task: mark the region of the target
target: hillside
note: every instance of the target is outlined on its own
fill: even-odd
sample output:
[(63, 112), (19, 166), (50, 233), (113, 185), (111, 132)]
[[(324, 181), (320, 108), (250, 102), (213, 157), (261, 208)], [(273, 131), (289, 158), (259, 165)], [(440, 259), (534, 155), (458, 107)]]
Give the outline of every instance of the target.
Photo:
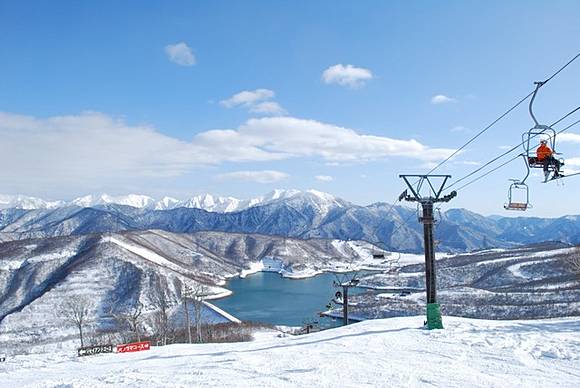
[[(575, 250), (562, 244), (551, 243), (506, 250), (489, 250), (440, 258), (437, 262), (437, 279), (438, 299), (444, 314), (457, 316), (488, 319), (530, 319), (575, 316), (580, 316), (580, 279), (568, 268), (567, 259)], [(394, 316), (421, 314), (425, 309), (424, 272), (424, 263), (419, 262), (401, 266), (394, 272), (368, 276), (361, 279), (361, 285), (374, 288), (363, 294), (354, 296), (351, 301), (355, 304), (351, 310), (354, 315), (365, 318), (382, 318)], [(410, 295), (399, 294), (398, 290), (408, 290)]]
[(363, 266), (387, 269), (391, 264), (372, 259), (372, 248), (368, 243), (324, 240), (303, 240), (276, 238), (270, 236), (209, 232), (200, 232), (192, 234), (177, 234), (156, 230), (110, 234), (100, 234), (15, 241), (0, 244), (0, 342), (7, 346), (22, 346), (27, 343), (54, 342), (74, 333), (74, 328), (64, 322), (57, 312), (60, 304), (79, 295), (88, 295), (95, 303), (91, 312), (91, 323), (98, 332), (111, 328), (111, 307), (128, 311), (140, 302), (144, 306), (145, 316), (159, 309), (155, 302), (159, 295), (163, 295), (171, 307), (180, 305), (183, 285), (205, 284), (210, 298), (230, 294), (223, 286), (227, 278), (260, 270), (271, 270), (290, 277), (311, 276), (322, 271), (336, 271)]

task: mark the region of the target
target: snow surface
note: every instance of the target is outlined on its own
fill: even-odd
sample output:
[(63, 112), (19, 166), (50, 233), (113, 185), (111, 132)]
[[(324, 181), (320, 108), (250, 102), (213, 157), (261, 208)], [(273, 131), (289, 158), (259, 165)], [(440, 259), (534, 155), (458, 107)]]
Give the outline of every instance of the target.
[(39, 354), (10, 357), (0, 365), (0, 379), (5, 387), (99, 387), (106, 385), (133, 387), (173, 386), (178, 387), (405, 387), (425, 386), (446, 387), (580, 387), (580, 318), (528, 321), (491, 321), (444, 317), (445, 330), (428, 331), (422, 328), (424, 317), (420, 316), (367, 321), (339, 328), (301, 336), (258, 336), (254, 342), (227, 344), (171, 345), (137, 353), (111, 354), (79, 358), (73, 353)]

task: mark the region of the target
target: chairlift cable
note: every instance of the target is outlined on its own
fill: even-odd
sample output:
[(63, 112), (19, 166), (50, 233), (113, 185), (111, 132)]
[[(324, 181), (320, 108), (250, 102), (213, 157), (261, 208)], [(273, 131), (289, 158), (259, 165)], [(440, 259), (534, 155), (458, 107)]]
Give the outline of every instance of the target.
[[(492, 159), (483, 165), (479, 167), (465, 176), (457, 180), (448, 186), (445, 190), (447, 190), (461, 182), (477, 173), (492, 163), (516, 150), (526, 142), (523, 141), (508, 150), (500, 155)], [(559, 123), (577, 111), (580, 110), (580, 106), (577, 107), (558, 120), (549, 126), (552, 127)], [(579, 120), (567, 127), (556, 133), (559, 134), (565, 131), (574, 125), (578, 124)], [(522, 155), (518, 155), (507, 163), (509, 162)], [(532, 136), (532, 138), (538, 136), (538, 134)], [(508, 163), (500, 165), (503, 166)]]
[[(521, 154), (518, 154), (511, 159), (496, 167), (482, 175), (472, 180), (455, 190), (455, 191), (459, 191), (481, 179), (495, 171), (499, 169), (512, 162), (521, 156)], [(580, 123), (580, 120), (579, 119), (556, 133), (559, 134), (571, 128)], [(557, 178), (560, 179), (580, 175), (580, 172), (564, 176), (561, 178)], [(472, 175), (473, 173), (457, 181), (448, 187), (448, 188), (454, 185)], [(503, 156), (512, 151), (520, 146), (523, 142), (521, 143), (502, 155)], [(580, 106), (570, 113), (563, 117), (568, 117), (572, 113), (580, 109)], [(563, 121), (561, 119), (556, 122), (557, 123)], [(440, 210), (441, 205), (436, 208)], [(494, 158), (495, 161), (499, 158)], [(488, 165), (491, 161), (485, 164)], [(481, 167), (477, 170), (480, 171)]]
[(580, 53), (578, 53), (563, 66), (551, 76), (542, 83), (544, 84), (548, 82), (556, 76), (573, 62), (578, 58), (580, 57)]
[[(515, 104), (487, 126), (470, 139), (463, 145), (456, 150), (450, 155), (430, 170), (427, 174), (430, 174), (447, 162), (453, 157), (470, 144), (478, 138), (484, 133), (492, 127), (498, 122), (510, 113), (535, 93), (535, 88), (530, 93), (521, 99)], [(578, 53), (563, 66), (554, 73), (551, 76), (541, 83), (539, 87), (543, 86), (555, 77), (573, 62), (580, 57), (580, 53)]]
[(505, 162), (482, 175), (463, 185), (456, 189), (455, 191), (459, 191), (475, 182), (480, 179), (503, 167), (508, 164), (521, 157), (519, 156), (522, 156), (518, 154), (511, 159), (506, 162)]
[[(504, 118), (534, 94), (535, 89), (528, 94), (507, 110), (470, 139), (463, 145), (442, 161), (440, 162), (426, 174), (430, 174), (447, 162), (453, 157)], [(521, 143), (488, 162), (476, 170), (447, 187), (447, 189), (475, 174), (490, 164), (519, 148), (524, 142)], [(573, 62), (580, 57), (580, 51), (564, 65), (543, 82), (541, 83), (540, 87), (543, 86), (555, 77)], [(478, 180), (488, 175), (492, 172), (510, 163), (522, 155), (517, 154), (517, 156), (504, 163), (498, 167), (475, 179), (460, 187), (457, 191), (464, 188)], [(410, 216), (401, 222), (395, 219), (395, 222), (399, 222), (399, 225), (390, 233), (392, 235), (404, 226), (406, 226), (411, 218)], [(580, 106), (575, 109), (551, 125), (553, 126), (557, 124), (580, 109)], [(394, 209), (396, 202), (394, 200), (387, 212), (387, 215)], [(559, 132), (560, 133), (577, 124), (577, 122)]]
[(560, 119), (551, 125), (550, 127), (552, 127), (556, 125), (574, 113), (579, 110), (580, 110), (580, 106), (578, 106)]
[(506, 111), (500, 116), (470, 139), (464, 144), (456, 150), (450, 155), (430, 170), (427, 174), (428, 175), (430, 174), (447, 162), (453, 157), (470, 144), (478, 138), (484, 133), (492, 127), (498, 122), (510, 113), (525, 101), (531, 96), (535, 93), (532, 90), (528, 95), (521, 99), (514, 105)]
[[(521, 156), (521, 154), (519, 154), (514, 157), (506, 162), (483, 174), (464, 185), (454, 191), (458, 191), (470, 185), (480, 179), (481, 179), (486, 176), (504, 166), (510, 163), (515, 160)], [(557, 134), (559, 134), (580, 123), (580, 120), (578, 120), (568, 126), (557, 132)], [(474, 174), (469, 174), (469, 175), (465, 177), (466, 178)], [(572, 176), (577, 174), (571, 174), (573, 175), (569, 175), (567, 176)], [(459, 182), (460, 181), (456, 181), (455, 184)], [(463, 178), (460, 180), (464, 180), (464, 178)], [(477, 170), (481, 170), (481, 168)], [(489, 163), (485, 164), (488, 165)], [(451, 187), (450, 185), (448, 188)]]

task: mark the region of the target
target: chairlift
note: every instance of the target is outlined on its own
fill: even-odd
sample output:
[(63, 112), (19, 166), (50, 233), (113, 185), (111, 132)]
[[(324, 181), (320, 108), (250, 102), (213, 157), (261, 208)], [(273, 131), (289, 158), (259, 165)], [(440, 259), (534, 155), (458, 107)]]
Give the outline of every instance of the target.
[[(556, 131), (548, 125), (539, 124), (533, 112), (533, 104), (539, 89), (545, 82), (535, 82), (536, 86), (529, 104), (529, 112), (531, 117), (534, 122), (534, 127), (522, 134), (522, 144), (524, 151), (524, 158), (528, 168), (547, 168), (549, 172), (555, 171), (555, 165), (551, 163), (545, 166), (545, 163), (537, 160), (536, 150), (541, 140), (545, 140), (554, 154), (559, 155), (556, 151)], [(564, 160), (560, 158), (560, 164), (564, 166)], [(524, 183), (525, 179), (520, 182)]]
[(512, 179), (508, 191), (508, 202), (504, 204), (504, 209), (509, 210), (520, 211), (524, 211), (533, 206), (529, 202), (529, 189), (527, 185), (522, 181)]

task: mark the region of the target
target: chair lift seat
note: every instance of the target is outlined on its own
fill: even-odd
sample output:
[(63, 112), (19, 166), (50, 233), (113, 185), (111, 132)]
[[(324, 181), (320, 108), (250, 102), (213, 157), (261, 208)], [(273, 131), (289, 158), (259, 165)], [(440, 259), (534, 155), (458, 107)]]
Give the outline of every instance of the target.
[(519, 210), (523, 211), (527, 209), (529, 205), (527, 203), (513, 202), (511, 203), (505, 204), (504, 207), (507, 210)]
[[(528, 157), (528, 163), (530, 168), (544, 168), (544, 163), (543, 161), (539, 161), (538, 162), (537, 157)], [(549, 163), (548, 166), (547, 165), (549, 171), (553, 171), (555, 169), (555, 165), (553, 163)]]

